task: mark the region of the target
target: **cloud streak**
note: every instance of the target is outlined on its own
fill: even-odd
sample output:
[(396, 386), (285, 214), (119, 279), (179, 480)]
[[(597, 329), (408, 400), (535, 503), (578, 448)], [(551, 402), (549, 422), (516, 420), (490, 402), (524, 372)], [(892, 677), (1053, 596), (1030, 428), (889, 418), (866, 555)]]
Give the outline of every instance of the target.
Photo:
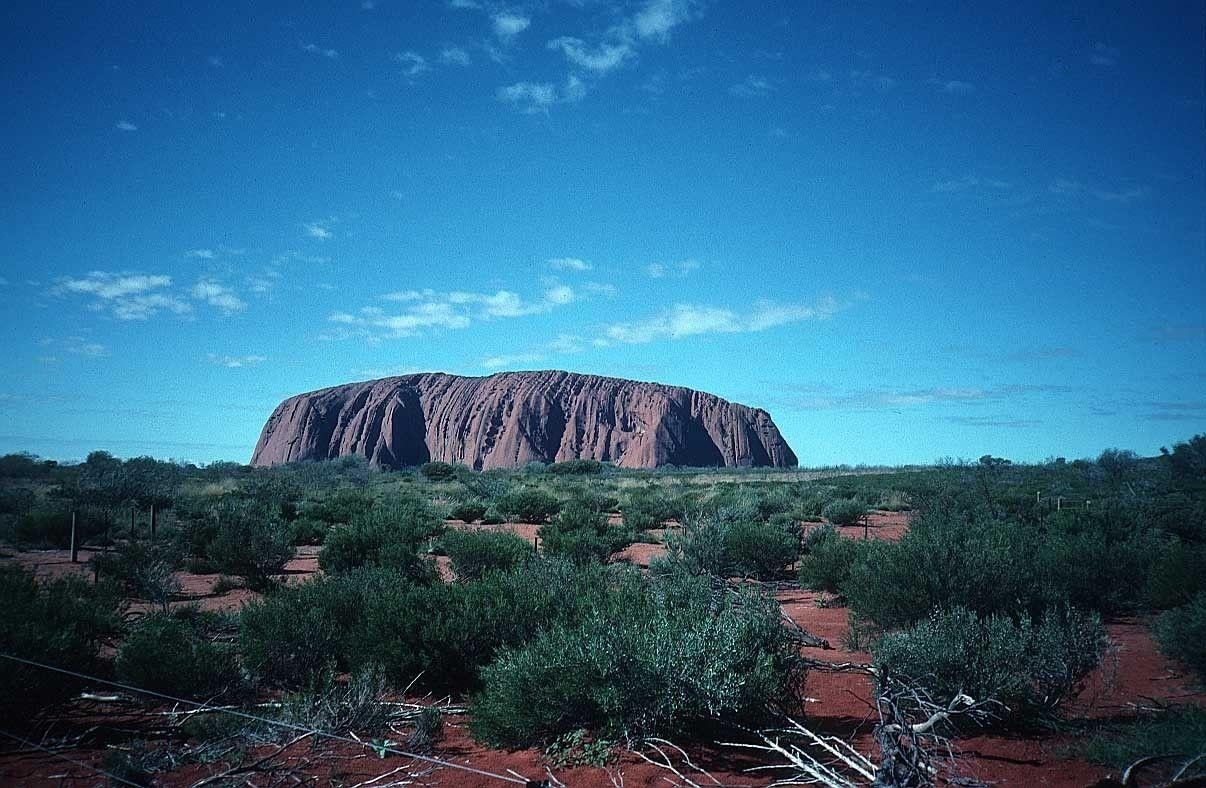
[(500, 290), (490, 293), (463, 291), (441, 292), (429, 289), (392, 292), (382, 296), (382, 301), (406, 305), (389, 311), (377, 306), (366, 306), (355, 312), (335, 312), (327, 320), (337, 326), (336, 330), (323, 335), (324, 339), (364, 338), (372, 342), (418, 336), (429, 330), (452, 330), (465, 329), (478, 322), (517, 318), (547, 313), (577, 301), (577, 293), (567, 285), (550, 285), (538, 298), (526, 299), (514, 291)]
[(811, 304), (780, 304), (768, 301), (759, 301), (750, 308), (739, 312), (728, 308), (704, 305), (678, 304), (659, 314), (642, 321), (613, 324), (604, 329), (602, 343), (641, 344), (665, 340), (677, 340), (704, 335), (752, 333), (794, 323), (828, 319), (842, 309), (835, 299), (827, 297)]

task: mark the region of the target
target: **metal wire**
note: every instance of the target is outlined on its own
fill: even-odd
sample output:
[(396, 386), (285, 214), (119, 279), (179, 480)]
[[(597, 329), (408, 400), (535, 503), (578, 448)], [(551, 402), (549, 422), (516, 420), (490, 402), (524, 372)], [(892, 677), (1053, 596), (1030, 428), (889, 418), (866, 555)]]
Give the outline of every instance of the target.
[(250, 720), (357, 746), (404, 757), (431, 764), (520, 785), (529, 785), (533, 782), (512, 776), (498, 774), (445, 760), (374, 744), (291, 723), (261, 717), (242, 711), (212, 706), (123, 683), (117, 682), (0, 652), (0, 658), (14, 662), (44, 669), (76, 678), (194, 707), (199, 710), (223, 713)]
[(88, 769), (117, 783), (135, 788), (143, 788), (142, 784), (128, 780), (91, 764), (71, 758), (41, 745), (0, 729), (0, 735), (29, 747), (39, 750), (65, 762)]

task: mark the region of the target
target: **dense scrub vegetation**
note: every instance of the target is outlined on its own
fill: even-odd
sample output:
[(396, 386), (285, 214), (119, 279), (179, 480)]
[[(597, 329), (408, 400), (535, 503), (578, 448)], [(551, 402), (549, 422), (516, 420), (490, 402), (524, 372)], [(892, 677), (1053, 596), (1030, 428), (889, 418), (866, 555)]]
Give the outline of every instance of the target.
[[(585, 728), (605, 737), (686, 735), (714, 717), (756, 723), (774, 709), (790, 709), (801, 663), (775, 603), (756, 581), (790, 581), (839, 596), (850, 606), (881, 679), (903, 680), (939, 700), (961, 693), (998, 703), (997, 725), (1048, 722), (1102, 656), (1104, 620), (1124, 613), (1149, 617), (1162, 649), (1202, 674), (1206, 660), (1206, 437), (1199, 436), (1149, 460), (1111, 449), (1095, 460), (1021, 466), (987, 454), (975, 463), (821, 478), (787, 472), (624, 471), (587, 460), (481, 473), (437, 461), (406, 471), (379, 471), (354, 458), (265, 470), (224, 463), (202, 468), (94, 453), (79, 465), (62, 465), (19, 454), (0, 458), (0, 541), (16, 547), (67, 547), (75, 514), (77, 544), (94, 549), (98, 580), (37, 581), (12, 566), (0, 566), (0, 651), (177, 695), (236, 703), (272, 690), (298, 718), (329, 711), (321, 698), (336, 696), (353, 717), (373, 726), (373, 698), (404, 688), (453, 694), (472, 703), (474, 732), (485, 741), (505, 746), (548, 745)], [(259, 593), (235, 616), (212, 616), (181, 606), (174, 571), (231, 575)], [(27, 717), (67, 698), (79, 686), (28, 666), (0, 678), (0, 706), (6, 719)], [(908, 532), (896, 543), (845, 536), (869, 509), (915, 509)], [(668, 554), (644, 573), (617, 561), (617, 553), (633, 541), (664, 539)], [(296, 545), (318, 545), (321, 574), (301, 583), (279, 581)], [(539, 525), (537, 545), (489, 525), (507, 521)], [(434, 557), (446, 554), (455, 580), (441, 581)], [(152, 611), (122, 619), (123, 596)], [(445, 526), (445, 519), (483, 523), (479, 531)]]

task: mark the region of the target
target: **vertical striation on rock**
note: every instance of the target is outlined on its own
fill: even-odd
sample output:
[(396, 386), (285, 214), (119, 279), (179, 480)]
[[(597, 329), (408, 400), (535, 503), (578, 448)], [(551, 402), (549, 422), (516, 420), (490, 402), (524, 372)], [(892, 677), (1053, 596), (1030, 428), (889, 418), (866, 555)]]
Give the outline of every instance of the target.
[(557, 371), (503, 373), (477, 378), (435, 373), (422, 373), (344, 385), (291, 397), (280, 404), (266, 422), (250, 463), (263, 466), (360, 454), (377, 466), (405, 467), (433, 460), (460, 463), (479, 470), (522, 466), (531, 461), (554, 462), (582, 458), (611, 462), (620, 467), (647, 468), (662, 466), (793, 467), (798, 461), (768, 413), (687, 388)]

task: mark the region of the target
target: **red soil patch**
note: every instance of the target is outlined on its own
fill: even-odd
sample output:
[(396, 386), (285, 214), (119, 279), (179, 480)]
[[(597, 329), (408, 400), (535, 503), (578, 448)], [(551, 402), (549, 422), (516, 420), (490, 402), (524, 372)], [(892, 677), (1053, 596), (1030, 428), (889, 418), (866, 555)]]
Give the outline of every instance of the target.
[[(906, 512), (893, 512), (873, 511), (868, 514), (867, 527), (862, 524), (839, 526), (835, 526), (841, 535), (849, 538), (860, 539), (866, 537), (872, 539), (881, 539), (889, 541), (898, 541), (907, 531), (910, 513)], [(810, 528), (818, 527), (816, 524), (805, 524)]]

